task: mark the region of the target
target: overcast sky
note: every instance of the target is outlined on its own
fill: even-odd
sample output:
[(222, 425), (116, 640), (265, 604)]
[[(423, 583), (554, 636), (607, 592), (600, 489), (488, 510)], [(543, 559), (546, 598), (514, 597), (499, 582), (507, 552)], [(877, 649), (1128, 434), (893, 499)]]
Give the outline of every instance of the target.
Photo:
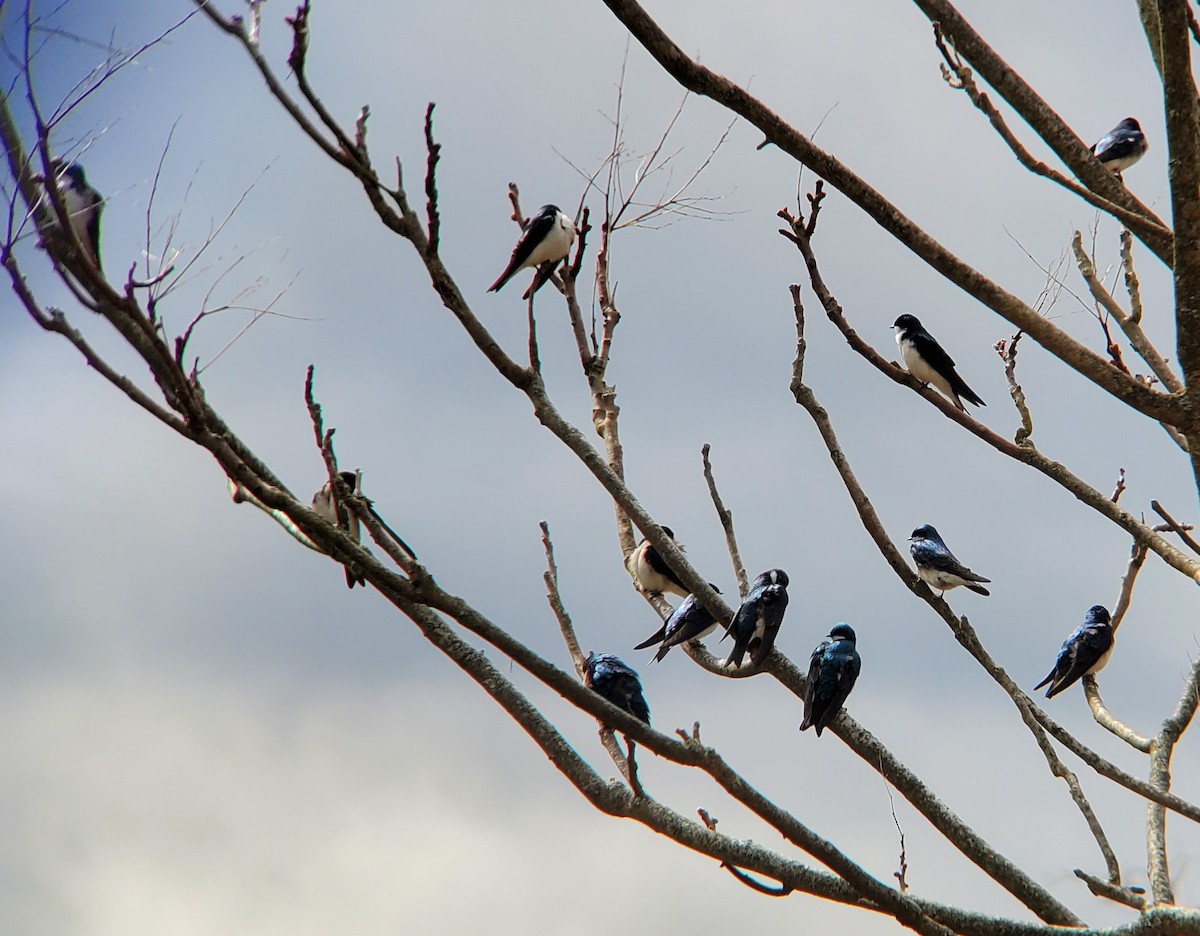
[[(897, 924), (799, 895), (771, 901), (642, 827), (596, 814), (509, 719), (377, 595), (346, 589), (340, 567), (299, 546), (257, 510), (233, 504), (213, 462), (140, 412), (7, 298), (0, 307), (0, 491), (3, 495), (0, 640), (0, 927), (6, 934), (571, 934), (783, 930), (895, 932)], [(376, 223), (360, 190), (292, 127), (237, 46), (198, 16), (80, 105), (54, 144), (80, 157), (106, 201), (102, 259), (115, 280), (144, 259), (146, 214), (159, 161), (167, 150), (153, 210), (154, 251), (176, 217), (175, 245), (190, 259), (246, 193), (190, 279), (161, 309), (168, 334), (183, 330), (205, 297), (277, 305), (202, 374), (209, 401), (292, 489), (306, 496), (324, 480), (302, 396), (308, 363), (343, 465), (364, 470), (364, 490), (440, 581), (562, 667), (570, 663), (544, 598), (539, 520), (552, 526), (564, 597), (585, 646), (617, 653), (641, 672), (657, 728), (693, 724), (761, 789), (884, 881), (897, 868), (899, 847), (885, 783), (832, 736), (798, 735), (799, 703), (768, 679), (719, 681), (676, 652), (659, 664), (632, 648), (658, 626), (623, 570), (606, 495), (478, 353), (436, 298), (410, 247)], [(887, 568), (861, 528), (812, 424), (788, 393), (795, 338), (788, 284), (807, 281), (797, 253), (778, 233), (777, 209), (796, 204), (797, 166), (739, 122), (696, 186), (721, 215), (617, 236), (612, 265), (622, 319), (612, 360), (630, 488), (728, 596), (737, 591), (700, 469), (700, 447), (707, 442), (751, 574), (776, 566), (792, 575), (791, 603), (778, 646), (800, 664), (835, 621), (854, 625), (864, 663), (848, 708), (975, 828), (1092, 923), (1120, 923), (1131, 913), (1091, 897), (1070, 870), (1104, 871), (1082, 820), (1004, 695)], [(475, 310), (514, 356), (524, 351), (525, 317), (517, 286), (486, 294), (515, 242), (505, 184), (518, 182), (527, 213), (548, 201), (573, 210), (608, 147), (627, 37), (601, 3), (395, 3), (315, 4), (308, 74), (332, 111), (348, 124), (366, 103), (375, 165), (400, 157), (417, 200), (425, 103), (437, 101), (443, 256)], [(657, 1), (647, 7), (684, 48), (756, 94), (869, 180), (934, 236), (1031, 303), (1079, 228), (1112, 278), (1117, 225), (1020, 169), (982, 117), (942, 82), (927, 20), (904, 3)], [(1008, 673), (1031, 690), (1090, 605), (1114, 603), (1129, 538), (1041, 476), (999, 456), (852, 355), (807, 291), (809, 378), (893, 539), (933, 522), (962, 560), (994, 581), (992, 597), (951, 593)], [(1152, 143), (1126, 182), (1153, 209), (1169, 217), (1161, 96), (1132, 3), (964, 2), (964, 13), (1087, 141), (1133, 113)], [(1013, 329), (931, 272), (833, 192), (814, 242), (826, 279), (860, 333), (891, 357), (895, 316), (917, 313), (988, 404), (978, 417), (1006, 436), (1018, 426), (993, 344)], [(1104, 491), (1127, 469), (1129, 510), (1159, 499), (1180, 518), (1195, 518), (1189, 466), (1157, 427), (1132, 417), (1027, 340), (1018, 365), (1043, 450)], [(1151, 556), (1102, 687), (1112, 709), (1149, 733), (1175, 704), (1196, 645), (1194, 599), (1185, 580)], [(189, 13), (189, 3), (66, 4), (34, 75), (44, 101), (56, 101), (116, 48), (133, 49)], [(898, 795), (913, 893), (1027, 919), (1021, 907), (948, 848)], [(637, 45), (630, 46), (624, 90), (624, 142), (635, 156), (652, 148), (682, 95)], [(733, 837), (783, 844), (699, 778), (643, 754), (642, 778), (651, 794), (689, 816), (704, 805)], [(538, 303), (546, 380), (562, 412), (586, 429), (591, 406), (564, 311), (549, 292)], [(1128, 884), (1145, 884), (1144, 805), (1073, 762), (1119, 854)], [(35, 286), (139, 382), (147, 375), (101, 321), (76, 308), (28, 242), (20, 255)], [(689, 99), (673, 135), (675, 181), (705, 159), (731, 119), (712, 102)], [(1097, 750), (1141, 776), (1146, 762), (1093, 724), (1078, 688), (1046, 707)], [(583, 755), (610, 777), (593, 725), (498, 659), (515, 683), (552, 711)], [(1170, 279), (1139, 246), (1148, 331), (1171, 354)], [(1179, 902), (1200, 900), (1194, 826), (1169, 820)], [(231, 310), (204, 323), (191, 344), (205, 365), (244, 328), (249, 315)], [(288, 3), (265, 5), (263, 52), (285, 73)], [(1048, 314), (1100, 351), (1100, 329), (1067, 292)], [(1190, 735), (1175, 756), (1176, 791), (1196, 801), (1198, 756)], [(18, 42), (15, 7), (0, 22), (9, 49)]]

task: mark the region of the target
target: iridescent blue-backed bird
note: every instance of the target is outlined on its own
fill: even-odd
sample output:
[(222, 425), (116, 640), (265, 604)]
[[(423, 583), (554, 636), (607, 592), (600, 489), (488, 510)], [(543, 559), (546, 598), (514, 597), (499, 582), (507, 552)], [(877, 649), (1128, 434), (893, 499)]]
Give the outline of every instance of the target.
[(759, 666), (773, 648), (788, 602), (787, 588), (789, 581), (787, 574), (781, 569), (773, 569), (760, 574), (755, 580), (731, 622), (722, 640), (732, 635), (734, 639), (734, 646), (725, 662), (726, 666), (735, 665), (740, 666), (746, 652), (750, 651), (752, 664)]
[(861, 667), (861, 660), (856, 648), (856, 634), (848, 624), (840, 623), (832, 628), (828, 636), (821, 641), (812, 653), (808, 672), (804, 705), (804, 717), (799, 729), (803, 731), (815, 726), (817, 737), (841, 709), (857, 680)]
[(1090, 148), (1091, 152), (1109, 169), (1119, 175), (1142, 158), (1148, 149), (1148, 143), (1137, 120), (1132, 117), (1127, 117)]
[(638, 675), (634, 670), (612, 654), (597, 654), (590, 652), (585, 662), (584, 682), (586, 686), (613, 704), (649, 725), (650, 714)]
[(1112, 652), (1115, 637), (1109, 613), (1103, 606), (1096, 605), (1089, 609), (1082, 624), (1063, 642), (1054, 666), (1048, 675), (1035, 687), (1035, 691), (1049, 685), (1045, 694), (1046, 698), (1051, 698), (1081, 679), (1084, 675), (1093, 675), (1106, 667)]
[(990, 595), (989, 591), (979, 583), (991, 583), (989, 579), (975, 573), (959, 561), (947, 547), (935, 528), (930, 525), (924, 525), (914, 530), (910, 538), (910, 548), (918, 576), (930, 586), (944, 592), (955, 587), (963, 586), (982, 595)]
[(661, 644), (653, 661), (661, 661), (673, 646), (694, 640), (699, 640), (710, 634), (716, 628), (717, 623), (713, 616), (694, 595), (689, 595), (685, 599), (655, 634), (635, 647), (635, 649), (645, 649), (657, 643)]
[(980, 406), (987, 405), (969, 387), (956, 371), (954, 362), (948, 354), (913, 315), (905, 314), (898, 317), (893, 325), (896, 340), (904, 367), (917, 379), (932, 386), (953, 402), (956, 407), (964, 411), (963, 399)]

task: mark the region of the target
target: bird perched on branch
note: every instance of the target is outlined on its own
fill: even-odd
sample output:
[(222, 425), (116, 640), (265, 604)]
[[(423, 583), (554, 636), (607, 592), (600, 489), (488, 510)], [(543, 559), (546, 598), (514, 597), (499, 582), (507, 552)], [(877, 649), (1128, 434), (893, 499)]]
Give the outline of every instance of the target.
[(597, 654), (592, 651), (584, 662), (584, 682), (586, 686), (613, 704), (649, 725), (650, 714), (638, 675), (634, 670), (612, 654)]
[(708, 636), (717, 627), (717, 622), (713, 616), (693, 594), (689, 594), (685, 599), (655, 634), (635, 647), (635, 649), (645, 649), (659, 642), (660, 646), (653, 662), (661, 661), (673, 646)]
[(798, 730), (803, 731), (815, 726), (817, 737), (841, 709), (852, 689), (860, 672), (861, 660), (856, 648), (856, 634), (848, 624), (840, 623), (832, 628), (828, 636), (821, 641), (812, 653), (807, 678), (804, 706), (804, 718)]
[(955, 587), (964, 586), (974, 592), (987, 596), (991, 593), (979, 583), (990, 583), (989, 579), (975, 573), (959, 561), (948, 548), (935, 528), (930, 525), (924, 525), (914, 530), (910, 538), (910, 548), (918, 576), (930, 586), (944, 592)]
[[(335, 514), (332, 482), (327, 481), (312, 497), (312, 509), (328, 522), (347, 532), (356, 544), (360, 542), (361, 532), (359, 519), (345, 504), (339, 503)], [(349, 471), (340, 471), (339, 476), (355, 495), (361, 495), (361, 484), (360, 475)], [(366, 582), (364, 577), (347, 567), (345, 571), (347, 586), (352, 589), (356, 584), (365, 586)]]
[(1141, 159), (1148, 149), (1148, 143), (1137, 120), (1132, 117), (1127, 117), (1090, 148), (1091, 152), (1109, 169), (1118, 175)]
[(1051, 698), (1081, 679), (1084, 675), (1094, 675), (1106, 666), (1111, 656), (1115, 637), (1109, 613), (1103, 606), (1096, 605), (1089, 609), (1082, 624), (1063, 642), (1054, 666), (1048, 675), (1035, 687), (1035, 691), (1050, 684), (1044, 696)]
[(957, 408), (966, 411), (962, 399), (980, 406), (987, 405), (968, 386), (956, 371), (954, 362), (943, 348), (924, 328), (918, 319), (909, 313), (898, 317), (893, 325), (896, 340), (904, 366), (908, 372), (921, 381), (934, 387), (954, 403)]
[[(548, 204), (541, 207), (537, 213), (527, 222), (504, 271), (489, 288), (489, 292), (500, 290), (518, 271), (524, 268), (540, 268), (544, 264), (556, 264), (567, 257), (576, 237), (576, 226), (557, 206)], [(549, 275), (542, 276), (540, 270), (530, 291), (535, 291)]]
[[(648, 539), (643, 538), (626, 560), (626, 568), (634, 578), (642, 591), (652, 594), (671, 593), (685, 598), (690, 592)], [(663, 532), (674, 542), (676, 537), (670, 527), (662, 526)], [(716, 592), (720, 593), (720, 589), (709, 583)]]
[(734, 639), (734, 646), (724, 664), (740, 666), (746, 652), (750, 651), (752, 664), (759, 666), (772, 649), (788, 604), (787, 588), (789, 581), (787, 574), (781, 569), (773, 569), (759, 575), (752, 584), (750, 589), (731, 622), (722, 640), (732, 635)]
[(87, 182), (84, 168), (76, 162), (65, 164), (59, 161), (54, 164), (57, 185), (73, 232), (77, 240), (98, 270), (102, 270), (100, 255), (100, 221), (104, 198)]

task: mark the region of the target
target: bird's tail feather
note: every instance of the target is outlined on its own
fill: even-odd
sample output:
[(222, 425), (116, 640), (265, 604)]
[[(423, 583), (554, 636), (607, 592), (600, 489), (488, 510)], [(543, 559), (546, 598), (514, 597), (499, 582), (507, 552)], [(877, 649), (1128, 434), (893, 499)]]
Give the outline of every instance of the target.
[(648, 648), (653, 645), (662, 642), (666, 635), (666, 625), (664, 624), (655, 634), (633, 648), (639, 650)]

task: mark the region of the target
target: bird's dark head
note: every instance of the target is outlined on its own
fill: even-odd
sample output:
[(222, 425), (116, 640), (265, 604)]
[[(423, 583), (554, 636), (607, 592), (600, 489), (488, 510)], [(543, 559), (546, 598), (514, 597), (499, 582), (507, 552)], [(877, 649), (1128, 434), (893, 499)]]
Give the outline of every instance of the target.
[(921, 327), (919, 320), (914, 316), (910, 314), (903, 314), (898, 317), (893, 324), (893, 328), (898, 328), (902, 330), (908, 330)]
[(62, 171), (62, 176), (68, 180), (70, 187), (77, 189), (83, 189), (87, 187), (86, 176), (83, 168), (77, 163), (69, 163)]
[(673, 542), (675, 539), (675, 535), (672, 529), (666, 525), (662, 525), (661, 528), (668, 538), (670, 538)]
[(550, 204), (546, 204), (541, 207), (538, 212), (538, 215), (546, 215), (553, 216), (561, 213), (560, 209), (556, 205)]
[(355, 489), (357, 481), (357, 477), (355, 473), (350, 471), (340, 471), (339, 476), (343, 482), (353, 490)]
[(788, 575), (782, 569), (773, 569), (762, 573), (752, 582), (751, 590), (765, 588), (772, 585), (778, 585), (785, 589), (789, 583)]
[(940, 536), (933, 526), (926, 524), (915, 529), (910, 537), (910, 542), (928, 540), (940, 540)]
[(1087, 623), (1096, 624), (1108, 624), (1112, 622), (1108, 610), (1103, 606), (1097, 605), (1090, 608), (1086, 616)]
[(1126, 117), (1118, 126), (1118, 128), (1133, 131), (1142, 132), (1138, 120), (1132, 117)]
[(856, 634), (850, 625), (843, 622), (835, 625), (829, 633), (829, 637), (834, 640), (846, 640), (852, 643), (856, 643)]

